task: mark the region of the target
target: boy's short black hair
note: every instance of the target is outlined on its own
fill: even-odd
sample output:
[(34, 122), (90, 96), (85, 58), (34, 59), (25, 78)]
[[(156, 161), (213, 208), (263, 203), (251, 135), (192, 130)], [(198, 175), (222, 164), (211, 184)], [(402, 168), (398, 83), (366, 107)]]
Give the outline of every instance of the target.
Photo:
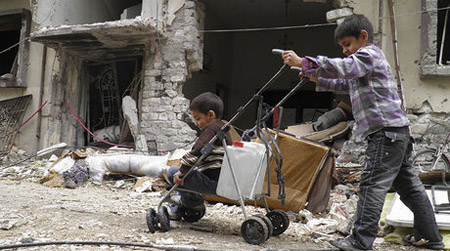
[(366, 30), (368, 34), (368, 39), (370, 43), (373, 43), (373, 27), (371, 23), (368, 19), (368, 18), (363, 15), (353, 15), (344, 19), (344, 21), (338, 25), (335, 31), (334, 35), (335, 41), (337, 41), (342, 38), (346, 36), (352, 36), (358, 39), (362, 30)]
[(216, 95), (210, 92), (206, 92), (199, 95), (192, 100), (190, 104), (190, 110), (193, 110), (198, 111), (206, 115), (206, 114), (211, 110), (215, 112), (216, 118), (220, 119), (222, 117), (223, 109), (223, 103), (221, 99)]

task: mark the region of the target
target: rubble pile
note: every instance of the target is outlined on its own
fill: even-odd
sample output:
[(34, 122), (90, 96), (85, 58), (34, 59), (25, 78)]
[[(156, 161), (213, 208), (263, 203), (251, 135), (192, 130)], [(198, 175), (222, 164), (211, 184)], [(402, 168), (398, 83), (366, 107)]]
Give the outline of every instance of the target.
[[(169, 187), (168, 183), (163, 177), (165, 167), (158, 168), (158, 174), (151, 177), (138, 173), (142, 169), (133, 167), (127, 155), (137, 157), (131, 153), (120, 151), (113, 152), (87, 148), (81, 151), (73, 151), (68, 149), (58, 152), (59, 156), (53, 153), (44, 157), (32, 158), (19, 164), (0, 169), (0, 179), (15, 182), (19, 181), (18, 185), (30, 182), (39, 186), (75, 188), (53, 192), (61, 197), (50, 199), (43, 195), (39, 198), (42, 204), (37, 207), (45, 208), (50, 215), (59, 210), (85, 215), (90, 219), (60, 227), (63, 231), (83, 231), (89, 229), (106, 229), (109, 221), (104, 218), (93, 218), (89, 216), (99, 212), (107, 211), (110, 217), (138, 217), (143, 223), (146, 209), (156, 206)], [(356, 209), (358, 188), (349, 183), (345, 185), (337, 185), (332, 190), (327, 208), (324, 213), (314, 214), (306, 209), (295, 212), (286, 212), (290, 219), (290, 226), (279, 240), (291, 240), (295, 242), (309, 243), (323, 247), (329, 247), (328, 241), (349, 234)], [(245, 220), (241, 206), (206, 202), (206, 215), (197, 223), (171, 222), (172, 231), (165, 233), (164, 238), (157, 237), (157, 243), (180, 243), (194, 245), (201, 245), (210, 241), (206, 239), (195, 239), (183, 237), (179, 231), (190, 231), (211, 233), (219, 239), (228, 236), (240, 236), (241, 224)], [(44, 215), (36, 213), (29, 215), (23, 214), (18, 210), (11, 210), (0, 214), (0, 228), (4, 231), (16, 231), (15, 229), (29, 229), (13, 241), (9, 239), (6, 243), (28, 241), (42, 241), (54, 239), (55, 234), (51, 227), (45, 231), (33, 232), (35, 221)], [(359, 166), (350, 163), (337, 166), (338, 173), (344, 182), (355, 182)], [(146, 226), (142, 225), (127, 235), (127, 240), (148, 243), (152, 238), (148, 235)], [(85, 204), (83, 199), (75, 199), (80, 193), (87, 197), (90, 193), (104, 190), (111, 192), (95, 204)], [(29, 157), (26, 153), (17, 149), (6, 158), (2, 158), (1, 167), (13, 164)], [(93, 238), (99, 240), (114, 240), (111, 228), (110, 232), (102, 231), (93, 234)], [(98, 164), (94, 159), (104, 161), (105, 172), (101, 174), (102, 178), (98, 179), (98, 174), (90, 170)], [(247, 205), (246, 210), (249, 215), (267, 214), (264, 208)], [(177, 150), (173, 156), (146, 156), (150, 157), (163, 157), (164, 163), (176, 163), (179, 154)], [(383, 236), (392, 230), (383, 221)], [(223, 245), (233, 249), (232, 242)], [(70, 222), (72, 219), (65, 218), (62, 222)], [(385, 245), (381, 239), (377, 245)], [(69, 185), (66, 181), (73, 181)]]

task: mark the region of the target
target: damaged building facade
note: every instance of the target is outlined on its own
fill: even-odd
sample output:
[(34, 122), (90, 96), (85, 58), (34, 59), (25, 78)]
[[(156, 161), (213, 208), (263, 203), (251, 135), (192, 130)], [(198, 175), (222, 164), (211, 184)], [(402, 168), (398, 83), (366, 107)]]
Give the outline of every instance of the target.
[[(99, 137), (107, 141), (121, 144), (136, 143), (139, 149), (164, 150), (185, 146), (195, 138), (195, 131), (182, 121), (189, 106), (189, 100), (206, 90), (217, 93), (225, 102), (224, 119), (229, 119), (283, 64), (280, 58), (271, 54), (273, 48), (294, 49), (301, 55), (314, 55), (342, 56), (340, 49), (332, 39), (336, 21), (353, 13), (368, 15), (374, 26), (376, 43), (384, 50), (393, 68), (398, 64), (406, 105), (412, 125), (411, 130), (414, 137), (422, 140), (423, 144), (438, 144), (449, 130), (450, 116), (450, 32), (445, 33), (448, 0), (393, 0), (396, 24), (391, 26), (390, 1), (303, 0), (272, 1), (234, 0), (77, 0), (17, 0), (12, 1), (0, 1), (0, 31), (9, 41), (1, 46), (2, 51), (15, 44), (19, 44), (1, 55), (2, 63), (0, 101), (30, 95), (31, 99), (22, 117), (26, 119), (36, 113), (16, 134), (13, 141), (14, 145), (31, 153), (60, 142), (79, 147), (93, 144), (98, 140), (84, 130), (83, 125)], [(312, 84), (297, 92), (285, 106), (283, 122), (284, 126), (312, 121), (320, 114), (334, 107), (337, 100), (345, 101), (348, 97), (315, 92)], [(263, 95), (266, 101), (273, 104), (298, 82), (297, 73), (292, 72), (282, 78)], [(250, 107), (246, 115), (235, 124), (238, 130), (252, 127), (256, 117), (256, 107)], [(397, 35), (397, 64), (393, 42), (393, 26)], [(4, 126), (9, 133), (14, 126)], [(124, 110), (130, 111), (128, 117), (123, 115)]]

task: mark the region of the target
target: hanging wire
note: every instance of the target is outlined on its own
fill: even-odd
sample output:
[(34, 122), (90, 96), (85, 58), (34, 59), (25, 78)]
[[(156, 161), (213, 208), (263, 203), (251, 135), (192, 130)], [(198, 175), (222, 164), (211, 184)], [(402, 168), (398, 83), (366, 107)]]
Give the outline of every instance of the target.
[[(248, 28), (227, 29), (205, 30), (199, 30), (199, 32), (204, 33), (216, 33), (239, 32), (249, 32), (268, 31), (287, 30), (296, 29), (313, 28), (330, 26), (334, 26), (337, 24), (334, 22), (332, 23), (313, 24), (299, 25), (290, 26), (270, 27)], [(409, 12), (395, 15), (395, 17), (401, 17), (432, 12), (436, 12), (438, 11), (450, 9), (450, 7), (444, 7), (442, 8), (438, 8), (419, 11), (413, 12)], [(378, 19), (389, 19), (392, 17), (388, 16), (386, 17), (381, 17)]]
[(271, 27), (251, 28), (228, 29), (208, 30), (199, 30), (199, 32), (204, 33), (217, 33), (236, 32), (246, 32), (263, 31), (267, 31), (288, 30), (293, 29), (312, 28), (330, 26), (334, 26), (337, 24), (334, 22), (332, 23), (312, 24), (301, 25), (291, 26)]
[(0, 50), (0, 54), (2, 54), (8, 51), (17, 46), (23, 42), (24, 42), (30, 39), (30, 37), (25, 37), (25, 38), (16, 43), (5, 49), (1, 51)]

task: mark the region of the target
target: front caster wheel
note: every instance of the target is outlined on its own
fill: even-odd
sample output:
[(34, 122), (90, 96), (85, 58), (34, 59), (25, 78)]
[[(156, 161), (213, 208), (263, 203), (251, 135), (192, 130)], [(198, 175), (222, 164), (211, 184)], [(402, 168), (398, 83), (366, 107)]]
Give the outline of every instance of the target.
[(269, 231), (265, 222), (261, 219), (257, 217), (250, 217), (242, 223), (241, 228), (241, 234), (247, 243), (248, 243), (256, 245), (260, 244), (266, 240), (268, 236), (269, 232)]
[(158, 229), (158, 218), (156, 213), (154, 209), (153, 208), (149, 208), (146, 212), (146, 220), (148, 228), (151, 233), (155, 233), (156, 229)]
[(161, 212), (159, 212), (158, 219), (159, 219), (160, 227), (162, 232), (165, 232), (170, 230), (170, 221), (167, 209), (167, 207), (163, 206), (161, 208)]
[(283, 211), (279, 210), (273, 210), (269, 212), (265, 215), (271, 220), (273, 227), (273, 236), (277, 236), (281, 234), (286, 231), (289, 226), (289, 219), (287, 215)]

